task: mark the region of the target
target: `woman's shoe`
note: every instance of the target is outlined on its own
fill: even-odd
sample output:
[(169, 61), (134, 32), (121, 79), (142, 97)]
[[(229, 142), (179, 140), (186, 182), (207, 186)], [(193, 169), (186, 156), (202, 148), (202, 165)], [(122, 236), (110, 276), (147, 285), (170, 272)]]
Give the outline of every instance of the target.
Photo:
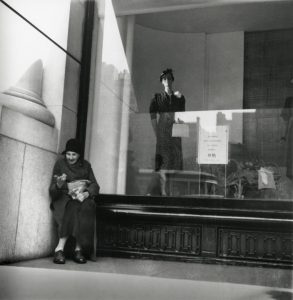
[(61, 250), (57, 251), (54, 254), (53, 262), (56, 264), (65, 264), (65, 256), (63, 251)]
[(83, 264), (87, 262), (86, 258), (83, 255), (81, 251), (82, 250), (76, 250), (74, 254), (73, 259), (76, 263)]

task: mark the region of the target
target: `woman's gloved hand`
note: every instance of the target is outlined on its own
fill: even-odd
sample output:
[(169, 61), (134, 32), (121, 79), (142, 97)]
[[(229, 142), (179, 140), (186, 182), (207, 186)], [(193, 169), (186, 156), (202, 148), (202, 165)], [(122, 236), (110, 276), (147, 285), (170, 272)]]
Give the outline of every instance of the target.
[(58, 188), (61, 188), (66, 181), (67, 177), (68, 176), (64, 173), (60, 176), (56, 176), (55, 174), (56, 178), (56, 183)]
[(76, 194), (76, 198), (74, 199), (80, 200), (78, 201), (82, 202), (89, 197), (89, 192), (87, 191), (83, 192), (80, 192)]

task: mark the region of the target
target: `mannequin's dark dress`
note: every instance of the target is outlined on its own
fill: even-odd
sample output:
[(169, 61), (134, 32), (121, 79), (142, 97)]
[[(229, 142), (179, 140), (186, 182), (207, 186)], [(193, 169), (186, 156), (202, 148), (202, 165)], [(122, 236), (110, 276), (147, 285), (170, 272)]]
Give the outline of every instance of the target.
[(182, 148), (181, 137), (172, 137), (172, 128), (175, 120), (174, 117), (176, 112), (185, 111), (185, 99), (183, 95), (179, 97), (173, 94), (170, 96), (165, 92), (155, 94), (155, 95), (151, 102), (149, 110), (152, 120), (157, 118), (158, 114), (157, 132), (156, 155), (162, 156), (162, 164), (161, 169), (170, 170), (182, 170), (183, 168)]

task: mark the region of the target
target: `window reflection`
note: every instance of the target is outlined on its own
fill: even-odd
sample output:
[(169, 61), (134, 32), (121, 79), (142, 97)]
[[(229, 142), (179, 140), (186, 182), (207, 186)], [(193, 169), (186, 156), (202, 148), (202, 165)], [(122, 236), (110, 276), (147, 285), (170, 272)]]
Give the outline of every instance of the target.
[[(247, 133), (244, 127), (240, 131), (238, 126), (234, 126), (234, 121), (237, 125), (239, 117), (242, 121), (246, 117), (258, 122), (261, 114), (259, 110), (249, 109), (251, 110), (219, 111), (207, 111), (183, 112), (175, 113), (175, 120), (179, 115), (184, 125), (188, 127), (188, 136), (181, 137), (182, 141), (182, 169), (162, 168), (162, 157), (156, 154), (156, 139), (145, 141), (145, 133), (147, 128), (151, 130), (147, 114), (136, 114), (131, 116), (131, 122), (130, 131), (133, 138), (131, 143), (133, 164), (137, 167), (136, 172), (138, 191), (139, 195), (160, 195), (165, 194), (171, 196), (193, 196), (216, 197), (226, 197), (238, 199), (250, 198), (261, 199), (286, 199), (290, 198), (291, 184), (290, 179), (286, 174), (286, 166), (277, 164), (279, 155), (285, 155), (287, 146), (280, 143), (279, 139), (271, 139), (273, 146), (281, 151), (275, 153), (275, 159), (270, 155), (271, 148), (255, 149), (251, 152), (243, 142), (242, 136)], [(214, 120), (214, 124), (204, 123), (205, 119)], [(269, 126), (263, 130), (269, 131), (273, 128)], [(265, 160), (264, 157), (271, 157), (271, 160)], [(149, 146), (145, 149), (147, 143)]]
[[(292, 137), (291, 106), (277, 93), (269, 92), (274, 84), (280, 85), (275, 89), (281, 89), (281, 80), (287, 92), (293, 90), (288, 84), (293, 74), (289, 74), (284, 62), (293, 63), (292, 53), (275, 70), (273, 66), (267, 68), (265, 59), (257, 66), (254, 60), (260, 55), (258, 42), (270, 36), (270, 32), (263, 34), (254, 46), (258, 33), (252, 35), (251, 44), (248, 43), (249, 37), (244, 31), (222, 32), (218, 33), (192, 32), (185, 33), (154, 30), (140, 24), (139, 20), (146, 20), (148, 15), (136, 21), (136, 16), (115, 16), (111, 1), (105, 1), (105, 14), (100, 18), (103, 26), (102, 49), (98, 87), (99, 95), (96, 103), (97, 120), (94, 125), (97, 141), (92, 148), (98, 153), (95, 166), (104, 193), (139, 195), (249, 199), (291, 199), (293, 190), (292, 183)], [(278, 38), (285, 38), (288, 45), (293, 43), (287, 30), (272, 33), (272, 42), (276, 50), (269, 49), (270, 61), (278, 61)], [(263, 83), (269, 75), (269, 87)], [(287, 71), (282, 74), (282, 65)], [(283, 49), (284, 40), (279, 46)], [(265, 41), (261, 49), (265, 47)]]
[[(131, 26), (132, 22), (131, 17), (123, 20), (118, 24), (112, 5), (112, 1), (109, 0), (105, 1), (99, 1), (99, 11), (100, 17), (98, 46), (100, 51), (98, 54), (97, 69), (95, 89), (97, 101), (94, 102), (93, 109), (93, 130), (91, 142), (91, 152), (93, 164), (96, 170), (97, 175), (100, 179), (101, 185), (104, 193), (125, 194), (127, 174), (129, 129), (129, 113), (136, 111), (136, 101), (133, 90), (130, 76), (131, 54), (124, 50), (124, 45), (127, 49), (127, 43), (131, 43)], [(127, 36), (120, 33), (127, 29)]]

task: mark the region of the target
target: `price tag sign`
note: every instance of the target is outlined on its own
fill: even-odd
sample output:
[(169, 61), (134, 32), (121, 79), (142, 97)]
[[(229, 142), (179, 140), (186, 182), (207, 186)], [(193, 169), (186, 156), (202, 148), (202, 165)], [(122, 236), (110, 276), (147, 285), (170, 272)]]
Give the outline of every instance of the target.
[(217, 126), (213, 128), (199, 128), (198, 143), (198, 164), (228, 164), (228, 150), (229, 130), (228, 126)]

